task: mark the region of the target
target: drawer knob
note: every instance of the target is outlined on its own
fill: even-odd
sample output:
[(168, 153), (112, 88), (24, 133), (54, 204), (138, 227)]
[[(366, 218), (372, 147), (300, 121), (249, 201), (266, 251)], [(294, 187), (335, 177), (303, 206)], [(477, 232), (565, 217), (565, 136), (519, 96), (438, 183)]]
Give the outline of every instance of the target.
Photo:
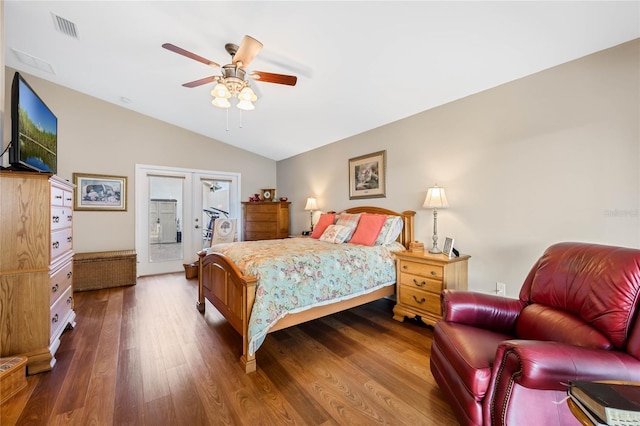
[(59, 284), (57, 282), (53, 287), (52, 285), (52, 289), (51, 289), (53, 293), (56, 293), (57, 292), (59, 288)]
[(56, 313), (52, 318), (51, 322), (53, 323), (57, 323), (59, 320), (58, 314)]
[(436, 274), (436, 271), (432, 271), (429, 273), (433, 276), (437, 275)]
[(55, 249), (59, 248), (60, 244), (57, 240), (56, 242), (53, 242), (52, 245), (54, 249)]
[(67, 238), (67, 242), (70, 242), (68, 243), (72, 242), (72, 237), (70, 236), (68, 237)]
[(53, 216), (52, 218), (52, 222), (55, 223), (59, 223), (60, 219), (59, 216)]
[(404, 270), (408, 269), (408, 266), (407, 265), (403, 265), (402, 267)]
[(73, 299), (72, 300), (72, 296), (69, 296), (67, 300), (67, 304), (71, 304)]
[(60, 195), (56, 195), (55, 198), (57, 199), (61, 199), (64, 198)]
[(413, 297), (414, 301), (420, 304), (424, 303), (427, 300), (424, 297), (419, 300), (414, 294)]
[(426, 285), (426, 281), (420, 281), (422, 282), (417, 281), (414, 277), (413, 282), (415, 283), (413, 284), (419, 287), (424, 287)]
[(72, 216), (70, 215), (68, 216), (67, 217), (67, 221), (70, 222), (72, 221)]
[(70, 271), (67, 273), (67, 277), (68, 279), (72, 277), (73, 273), (72, 275), (72, 271)]

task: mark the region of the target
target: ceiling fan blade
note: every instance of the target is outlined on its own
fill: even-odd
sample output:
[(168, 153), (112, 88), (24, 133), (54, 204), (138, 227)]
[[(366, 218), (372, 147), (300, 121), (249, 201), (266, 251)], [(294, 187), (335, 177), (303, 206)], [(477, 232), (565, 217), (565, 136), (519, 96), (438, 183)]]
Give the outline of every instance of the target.
[(173, 52), (194, 60), (198, 61), (207, 65), (214, 67), (220, 67), (220, 65), (210, 60), (198, 55), (181, 48), (170, 43), (163, 43), (162, 47)]
[(294, 86), (295, 86), (297, 82), (297, 77), (295, 76), (279, 74), (272, 73), (260, 71), (251, 71), (249, 76), (257, 81)]
[(204, 78), (198, 80), (182, 84), (182, 86), (189, 88), (192, 88), (200, 86), (205, 84), (215, 82), (213, 81), (218, 81), (220, 77), (218, 76), (212, 76)]
[(239, 47), (232, 60), (233, 64), (240, 62), (242, 63), (241, 68), (244, 68), (249, 65), (249, 64), (262, 48), (263, 44), (257, 40), (250, 36), (245, 35)]

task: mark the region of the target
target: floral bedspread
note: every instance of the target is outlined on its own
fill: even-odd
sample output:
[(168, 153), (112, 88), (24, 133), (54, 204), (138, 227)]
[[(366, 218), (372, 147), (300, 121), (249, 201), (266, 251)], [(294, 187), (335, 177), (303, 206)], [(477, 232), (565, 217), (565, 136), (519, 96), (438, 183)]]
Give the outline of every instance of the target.
[(289, 314), (351, 298), (374, 291), (382, 287), (395, 283), (395, 258), (390, 249), (383, 246), (370, 247), (348, 244), (335, 244), (310, 238), (290, 238), (285, 239), (216, 244), (208, 250), (225, 254), (233, 261), (244, 275), (252, 275), (258, 278), (255, 302), (250, 316), (248, 329), (249, 337), (249, 353), (253, 354), (263, 342), (269, 329), (280, 319)]

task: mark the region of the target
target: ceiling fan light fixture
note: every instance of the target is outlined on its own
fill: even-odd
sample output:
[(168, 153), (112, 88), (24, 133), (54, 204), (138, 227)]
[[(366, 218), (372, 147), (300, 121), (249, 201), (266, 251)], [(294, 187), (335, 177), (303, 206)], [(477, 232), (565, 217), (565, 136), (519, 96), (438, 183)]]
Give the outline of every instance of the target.
[(237, 105), (237, 108), (243, 110), (247, 111), (256, 109), (253, 103), (247, 100), (240, 100)]
[(254, 102), (258, 99), (254, 91), (248, 86), (245, 86), (240, 92), (238, 96), (239, 101), (245, 101)]
[(220, 108), (229, 108), (231, 105), (229, 101), (225, 98), (215, 97), (215, 98), (212, 102), (213, 105)]
[(231, 97), (231, 94), (229, 90), (225, 84), (219, 83), (218, 83), (213, 89), (211, 93), (214, 97), (219, 98), (227, 99)]

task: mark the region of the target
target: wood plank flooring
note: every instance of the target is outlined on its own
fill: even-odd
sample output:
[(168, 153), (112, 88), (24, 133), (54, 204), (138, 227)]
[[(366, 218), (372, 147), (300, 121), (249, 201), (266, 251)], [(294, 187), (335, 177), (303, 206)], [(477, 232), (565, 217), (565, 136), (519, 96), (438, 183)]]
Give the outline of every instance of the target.
[(241, 338), (209, 302), (204, 316), (196, 310), (197, 280), (186, 280), (183, 273), (139, 278), (137, 286), (75, 293), (76, 328), (63, 334), (54, 370), (29, 377), (27, 388), (1, 406), (1, 425), (245, 425), (456, 425), (455, 417), (428, 370), (432, 329), (413, 321), (398, 322), (392, 319), (392, 301), (383, 300), (270, 334), (257, 353), (258, 372), (246, 375), (240, 367)]

